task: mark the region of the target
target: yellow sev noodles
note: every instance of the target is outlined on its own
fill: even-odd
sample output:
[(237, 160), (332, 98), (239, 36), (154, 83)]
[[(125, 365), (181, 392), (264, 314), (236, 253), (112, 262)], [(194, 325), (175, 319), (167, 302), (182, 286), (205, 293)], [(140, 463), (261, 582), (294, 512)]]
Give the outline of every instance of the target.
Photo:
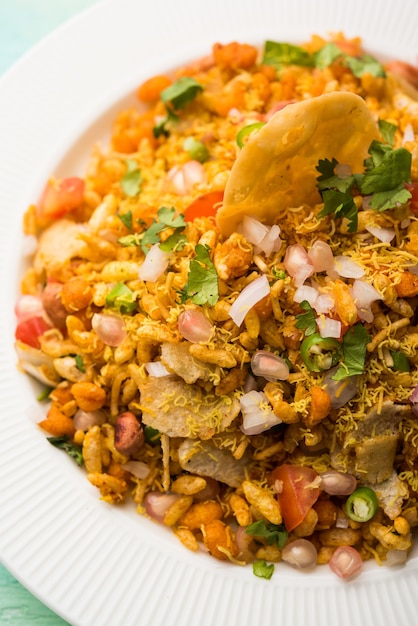
[[(110, 148), (95, 147), (85, 177), (84, 199), (64, 216), (42, 214), (42, 206), (31, 206), (25, 214), (25, 232), (39, 237), (38, 251), (22, 282), (22, 294), (41, 298), (49, 328), (31, 346), (17, 334), (17, 347), (21, 368), (54, 387), (46, 419), (40, 424), (50, 435), (67, 438), (67, 443), (80, 446), (88, 478), (106, 502), (120, 504), (131, 499), (143, 514), (149, 493), (175, 494), (161, 519), (190, 550), (206, 549), (216, 558), (244, 564), (259, 559), (279, 562), (282, 551), (259, 537), (244, 551), (236, 529), (260, 520), (272, 525), (281, 517), (269, 472), (282, 463), (310, 467), (320, 474), (332, 468), (355, 475), (360, 483), (371, 484), (379, 498), (379, 510), (370, 522), (358, 523), (347, 518), (344, 498), (321, 493), (302, 523), (291, 530), (288, 541), (305, 536), (317, 548), (317, 563), (327, 563), (338, 545), (354, 545), (364, 561), (373, 557), (381, 564), (395, 548), (406, 554), (412, 544), (411, 529), (418, 524), (417, 491), (418, 426), (409, 399), (418, 381), (418, 331), (415, 320), (418, 286), (404, 288), (404, 278), (417, 263), (418, 227), (409, 203), (384, 212), (373, 211), (354, 198), (359, 209), (357, 233), (348, 232), (346, 219), (318, 216), (324, 205), (288, 207), (277, 216), (282, 245), (268, 256), (236, 233), (227, 239), (217, 230), (214, 212), (185, 221), (185, 242), (171, 253), (167, 269), (152, 281), (137, 277), (145, 256), (139, 237), (148, 230), (161, 207), (175, 208), (175, 215), (185, 214), (194, 200), (218, 191), (211, 202), (219, 202), (239, 150), (235, 136), (247, 124), (263, 121), (280, 106), (341, 90), (361, 95), (375, 118), (395, 124), (394, 148), (402, 146), (412, 154), (412, 181), (418, 181), (417, 103), (406, 84), (388, 71), (386, 77), (356, 76), (339, 58), (323, 69), (290, 64), (279, 69), (263, 64), (252, 45), (216, 45), (209, 56), (178, 71), (175, 77), (158, 77), (139, 88), (141, 107), (120, 112), (115, 121)], [(286, 248), (298, 243), (308, 250), (316, 240), (328, 242), (335, 256), (345, 254), (365, 272), (363, 277), (382, 297), (372, 304), (372, 321), (364, 323), (370, 337), (356, 395), (338, 409), (331, 409), (323, 372), (310, 372), (299, 351), (305, 332), (295, 324), (303, 311), (294, 299), (296, 286), (284, 267)], [(286, 358), (291, 370), (287, 381), (258, 379), (258, 388), (265, 393), (264, 411), (272, 410), (282, 425), (253, 435), (243, 433), (239, 400), (244, 393), (252, 355), (261, 349)], [(217, 274), (219, 297), (213, 305), (183, 296), (198, 243), (208, 249)], [(187, 75), (203, 87), (156, 139), (152, 129), (168, 113), (159, 95), (174, 80)], [(349, 289), (354, 280), (322, 274), (314, 275), (318, 289), (335, 299), (334, 317), (349, 326), (343, 312), (356, 305)], [(271, 293), (252, 307), (238, 328), (228, 312), (243, 288), (262, 275), (267, 276)], [(210, 337), (202, 343), (185, 341), (179, 330), (179, 316), (185, 311), (201, 311), (212, 327)], [(173, 183), (173, 175), (193, 160), (184, 143), (186, 136), (201, 142), (207, 151), (195, 183)], [(105, 313), (123, 321), (124, 339), (111, 346), (96, 332), (92, 317)], [(120, 415), (136, 417), (142, 445), (128, 449), (119, 443)], [(132, 308), (127, 312), (108, 297), (117, 284), (127, 287)], [(338, 35), (332, 39), (353, 57), (362, 55), (361, 42)], [(369, 224), (395, 231), (392, 243), (382, 243), (366, 229)], [(163, 363), (171, 376), (156, 378), (147, 372), (148, 363)], [(301, 48), (312, 54), (322, 49), (327, 42), (316, 35)], [(408, 361), (407, 372), (394, 368), (391, 353), (402, 353)], [(53, 303), (41, 294), (49, 283), (60, 285)], [(402, 416), (391, 423), (391, 406), (401, 405)], [(120, 238), (137, 235), (137, 245), (121, 245)], [(153, 242), (172, 236), (174, 228), (164, 228)], [(125, 187), (131, 171), (134, 192)], [(376, 461), (378, 481), (368, 466)], [(60, 325), (53, 318), (57, 311), (64, 313)], [(80, 410), (92, 420), (80, 423)], [(392, 458), (382, 460), (389, 444)], [(376, 436), (384, 448), (372, 448)], [(367, 458), (362, 457), (362, 444), (367, 445)]]

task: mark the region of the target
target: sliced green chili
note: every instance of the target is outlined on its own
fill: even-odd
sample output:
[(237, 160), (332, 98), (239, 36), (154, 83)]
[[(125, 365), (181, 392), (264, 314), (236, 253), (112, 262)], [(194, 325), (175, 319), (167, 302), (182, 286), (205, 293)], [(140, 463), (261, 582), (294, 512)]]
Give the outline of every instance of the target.
[(305, 338), (301, 345), (301, 356), (306, 366), (310, 371), (317, 372), (328, 370), (337, 364), (341, 359), (343, 355), (341, 342), (333, 338), (323, 338), (318, 332)]
[(237, 133), (236, 140), (237, 144), (241, 149), (244, 145), (245, 138), (249, 136), (252, 132), (257, 131), (263, 126), (265, 125), (265, 122), (256, 122), (245, 126)]
[(346, 514), (353, 520), (359, 522), (365, 522), (371, 519), (376, 513), (379, 506), (376, 494), (370, 487), (360, 487), (350, 495), (346, 502)]

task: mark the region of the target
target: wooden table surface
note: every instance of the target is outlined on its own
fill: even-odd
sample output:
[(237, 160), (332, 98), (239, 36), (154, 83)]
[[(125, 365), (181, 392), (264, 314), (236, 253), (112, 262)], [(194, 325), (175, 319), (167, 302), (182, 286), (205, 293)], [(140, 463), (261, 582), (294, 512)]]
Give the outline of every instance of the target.
[[(25, 53), (30, 50), (32, 46), (55, 28), (79, 12), (100, 0), (0, 0), (0, 77), (7, 70)], [(0, 626), (64, 626), (68, 624), (36, 598), (18, 582), (6, 568), (0, 564)]]

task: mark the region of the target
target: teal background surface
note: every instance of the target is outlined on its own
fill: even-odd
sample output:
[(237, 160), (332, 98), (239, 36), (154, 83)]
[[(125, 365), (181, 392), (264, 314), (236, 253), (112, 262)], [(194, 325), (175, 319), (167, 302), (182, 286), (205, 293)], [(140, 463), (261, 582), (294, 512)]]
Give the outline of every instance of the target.
[[(0, 0), (0, 77), (17, 62), (39, 41), (49, 33), (72, 17), (101, 0)], [(43, 604), (19, 583), (5, 567), (0, 564), (0, 626), (64, 626), (68, 624)]]

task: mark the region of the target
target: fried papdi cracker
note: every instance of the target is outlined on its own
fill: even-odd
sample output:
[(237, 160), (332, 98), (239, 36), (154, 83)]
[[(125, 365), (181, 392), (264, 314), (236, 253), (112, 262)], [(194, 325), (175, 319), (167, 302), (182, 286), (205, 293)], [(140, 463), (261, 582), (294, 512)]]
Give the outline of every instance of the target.
[(143, 412), (142, 419), (143, 423), (156, 429), (170, 437), (184, 437), (199, 438), (203, 440), (209, 439), (229, 426), (239, 413), (240, 407), (239, 401), (231, 396), (217, 396), (205, 393), (202, 389), (197, 386), (186, 384), (182, 379), (175, 377), (165, 377), (162, 385), (161, 379), (149, 377), (140, 382), (141, 405)]
[(229, 236), (236, 229), (245, 214), (271, 225), (276, 223), (278, 214), (282, 211), (305, 204), (313, 205), (321, 200), (316, 184), (316, 166), (319, 160), (336, 158), (340, 163), (350, 165), (355, 172), (363, 172), (363, 161), (367, 156), (370, 143), (379, 137), (377, 125), (361, 96), (349, 92), (337, 92), (326, 94), (287, 106), (275, 114), (267, 124), (249, 138), (233, 166), (225, 189), (224, 202), (217, 214), (217, 224), (224, 235)]

